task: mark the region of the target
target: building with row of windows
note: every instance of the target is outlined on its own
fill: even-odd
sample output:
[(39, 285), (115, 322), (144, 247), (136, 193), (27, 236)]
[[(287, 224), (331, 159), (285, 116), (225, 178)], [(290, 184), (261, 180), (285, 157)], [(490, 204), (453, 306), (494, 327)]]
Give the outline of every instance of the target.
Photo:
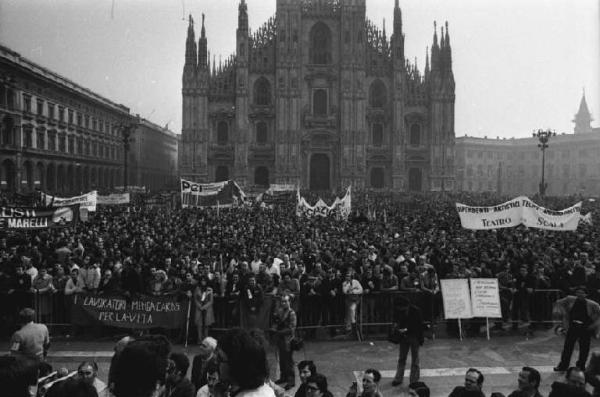
[[(523, 194), (532, 195), (538, 192), (541, 179), (542, 155), (537, 138), (501, 139), (478, 138), (465, 136), (456, 138), (457, 184), (459, 190), (479, 192), (497, 192), (505, 195), (514, 196)], [(575, 126), (573, 134), (562, 133), (550, 138), (549, 144), (545, 154), (545, 181), (548, 185), (545, 195), (556, 196), (579, 194), (586, 196), (600, 196), (600, 128), (591, 128), (591, 115), (584, 95), (581, 100), (579, 109), (574, 119)]]
[(132, 116), (128, 108), (113, 102), (23, 57), (11, 49), (0, 46), (0, 189), (11, 192), (24, 192), (39, 190), (61, 194), (73, 194), (93, 189), (108, 190), (118, 185), (123, 185), (123, 166), (124, 145), (122, 131), (124, 126), (136, 123), (131, 136), (132, 145), (129, 154), (129, 185), (140, 185), (156, 181), (152, 186), (159, 188), (173, 183), (177, 175), (177, 160), (178, 137), (166, 129)]
[(291, 183), (315, 190), (329, 190), (348, 186), (417, 191), (454, 189), (454, 117), (455, 89), (448, 24), (441, 28), (441, 36), (434, 27), (433, 41), (424, 72), (405, 58), (401, 11), (397, 0), (393, 12), (393, 29), (390, 37), (366, 18), (366, 0), (277, 0), (275, 15), (256, 31), (250, 33), (246, 1), (240, 0), (235, 53), (223, 63), (211, 62), (207, 47), (208, 40), (203, 15), (200, 36), (196, 43), (194, 23), (190, 15), (182, 80), (182, 146), (180, 152), (180, 174), (187, 179), (204, 182), (234, 179), (243, 185), (266, 186), (272, 183)]

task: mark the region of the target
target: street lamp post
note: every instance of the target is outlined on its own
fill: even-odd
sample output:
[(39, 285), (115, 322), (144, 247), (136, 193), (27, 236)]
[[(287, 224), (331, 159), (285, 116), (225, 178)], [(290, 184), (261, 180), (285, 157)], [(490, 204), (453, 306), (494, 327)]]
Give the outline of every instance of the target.
[(544, 197), (547, 188), (547, 184), (545, 181), (545, 150), (549, 147), (548, 143), (551, 137), (556, 136), (556, 133), (550, 129), (546, 130), (539, 129), (536, 131), (534, 131), (533, 136), (534, 138), (538, 138), (539, 142), (538, 146), (542, 153), (542, 162), (541, 177), (541, 181), (539, 185), (539, 193), (542, 198)]
[(123, 187), (123, 191), (126, 192), (128, 188), (128, 154), (130, 147), (130, 137), (132, 133), (140, 122), (139, 115), (135, 118), (135, 121), (131, 121), (127, 124), (122, 124), (121, 127), (122, 138), (124, 153), (124, 164)]

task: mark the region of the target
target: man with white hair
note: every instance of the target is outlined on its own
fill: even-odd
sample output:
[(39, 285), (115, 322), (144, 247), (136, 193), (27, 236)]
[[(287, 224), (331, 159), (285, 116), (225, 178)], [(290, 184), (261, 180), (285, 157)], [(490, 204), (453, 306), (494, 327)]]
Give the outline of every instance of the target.
[(194, 356), (193, 360), (191, 376), (191, 380), (197, 392), (198, 390), (207, 383), (207, 371), (210, 366), (218, 366), (217, 358), (215, 352), (217, 345), (217, 340), (211, 337), (205, 337), (200, 344), (200, 351), (198, 355)]

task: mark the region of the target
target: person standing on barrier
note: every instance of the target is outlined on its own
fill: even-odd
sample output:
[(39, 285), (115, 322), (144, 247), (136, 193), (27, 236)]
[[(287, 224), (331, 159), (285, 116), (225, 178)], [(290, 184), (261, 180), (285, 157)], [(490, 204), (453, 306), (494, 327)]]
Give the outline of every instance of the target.
[(589, 352), (592, 334), (598, 332), (598, 323), (600, 320), (600, 305), (592, 300), (586, 299), (587, 293), (585, 287), (579, 286), (575, 288), (575, 296), (568, 296), (555, 302), (555, 311), (560, 314), (563, 328), (566, 330), (566, 335), (560, 362), (554, 369), (554, 371), (566, 371), (569, 366), (575, 343), (579, 342), (579, 357), (575, 365), (582, 370), (585, 370), (585, 366)]
[(360, 300), (360, 296), (363, 292), (363, 288), (358, 280), (352, 278), (352, 274), (350, 270), (347, 270), (344, 282), (342, 284), (342, 290), (345, 295), (346, 313), (346, 317), (345, 321), (346, 325), (346, 330), (348, 334), (353, 334), (354, 336), (358, 336), (357, 321), (357, 312), (358, 304)]
[(212, 288), (208, 286), (208, 280), (205, 276), (201, 276), (193, 295), (194, 296), (195, 310), (195, 322), (197, 329), (197, 343), (201, 343), (208, 334), (209, 327), (214, 323), (213, 296), (213, 292)]
[(420, 370), (419, 349), (424, 342), (424, 325), (421, 310), (407, 299), (403, 297), (399, 297), (395, 303), (394, 312), (394, 321), (397, 325), (402, 333), (402, 337), (399, 343), (399, 355), (396, 374), (392, 382), (392, 386), (400, 386), (403, 382), (406, 363), (409, 349), (411, 353), (410, 383), (417, 382), (420, 377)]
[(274, 383), (279, 384), (285, 384), (283, 389), (288, 390), (295, 386), (295, 379), (293, 357), (293, 353), (291, 345), (291, 341), (295, 334), (297, 321), (295, 312), (291, 307), (291, 302), (289, 294), (284, 294), (281, 298), (279, 309), (274, 317), (275, 324), (274, 337), (277, 345), (280, 373), (280, 378)]

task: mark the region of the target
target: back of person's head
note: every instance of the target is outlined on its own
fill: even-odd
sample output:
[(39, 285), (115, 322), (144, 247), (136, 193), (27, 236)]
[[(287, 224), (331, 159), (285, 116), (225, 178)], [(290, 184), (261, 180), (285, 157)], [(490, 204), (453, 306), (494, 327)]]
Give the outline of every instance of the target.
[(539, 371), (534, 368), (526, 366), (522, 368), (522, 371), (527, 371), (529, 375), (529, 377), (528, 382), (533, 383), (535, 388), (538, 389), (541, 382), (541, 375)]
[(301, 371), (303, 368), (308, 367), (308, 368), (312, 375), (313, 374), (317, 373), (316, 365), (315, 365), (313, 361), (309, 360), (302, 360), (304, 361), (300, 361), (297, 365), (298, 370)]
[(319, 390), (322, 394), (326, 394), (328, 391), (328, 385), (327, 378), (323, 375), (318, 373), (314, 373), (307, 379), (307, 383), (315, 383)]
[(219, 348), (225, 353), (229, 369), (228, 373), (231, 379), (226, 379), (241, 388), (241, 390), (250, 390), (258, 388), (264, 383), (267, 378), (269, 373), (267, 357), (265, 347), (265, 343), (258, 332), (252, 332), (239, 328), (235, 328), (227, 331), (223, 337), (219, 342)]
[(381, 374), (377, 369), (371, 368), (369, 368), (365, 370), (365, 374), (371, 374), (373, 375), (373, 379), (375, 383), (379, 383), (379, 382), (381, 379)]
[(50, 388), (46, 394), (46, 397), (99, 397), (96, 388), (91, 384), (80, 378), (75, 377), (56, 383)]
[(174, 352), (169, 355), (169, 358), (175, 365), (176, 370), (183, 376), (186, 376), (190, 363), (188, 358), (184, 353), (178, 352)]
[(1, 393), (3, 397), (30, 397), (29, 388), (37, 384), (39, 373), (39, 361), (27, 358), (6, 356), (0, 357), (0, 381)]
[(113, 375), (114, 388), (113, 393), (115, 397), (150, 397), (155, 390), (158, 384), (164, 382), (167, 365), (167, 356), (157, 353), (159, 350), (162, 354), (162, 347), (153, 344), (149, 342), (141, 342), (135, 341), (128, 344), (119, 355), (117, 359), (113, 361), (111, 368)]
[(19, 313), (19, 320), (21, 324), (26, 324), (35, 320), (35, 312), (33, 309), (29, 308), (23, 308)]
[(419, 397), (430, 397), (430, 390), (428, 386), (423, 382), (419, 381), (415, 382), (413, 382), (409, 384), (409, 389), (414, 391), (417, 395)]

